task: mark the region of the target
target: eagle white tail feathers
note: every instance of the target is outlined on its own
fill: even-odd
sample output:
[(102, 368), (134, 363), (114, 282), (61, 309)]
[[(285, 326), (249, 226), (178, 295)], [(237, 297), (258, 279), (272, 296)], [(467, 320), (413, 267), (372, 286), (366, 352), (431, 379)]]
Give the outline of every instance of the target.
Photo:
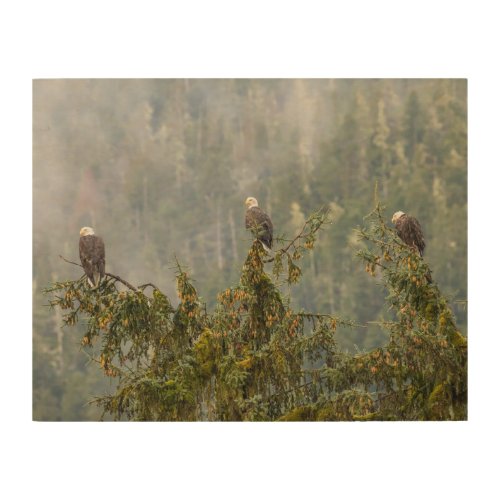
[(269, 254), (271, 253), (271, 249), (261, 240), (259, 240), (265, 251)]
[(92, 279), (89, 277), (87, 277), (87, 282), (88, 280), (89, 286), (93, 289), (95, 289), (99, 287), (101, 279), (100, 273), (98, 272), (94, 272), (96, 273), (93, 273)]

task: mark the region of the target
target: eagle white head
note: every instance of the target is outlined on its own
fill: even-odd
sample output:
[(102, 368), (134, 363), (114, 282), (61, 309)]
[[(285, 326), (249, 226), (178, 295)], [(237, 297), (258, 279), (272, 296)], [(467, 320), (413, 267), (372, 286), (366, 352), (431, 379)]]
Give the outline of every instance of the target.
[(392, 218), (392, 223), (395, 224), (397, 220), (405, 214), (403, 211), (399, 211), (395, 212)]
[(95, 234), (93, 228), (91, 227), (82, 227), (80, 231), (80, 236), (94, 235)]
[(253, 207), (257, 207), (258, 205), (257, 199), (253, 197), (248, 197), (245, 202), (246, 207), (249, 209)]

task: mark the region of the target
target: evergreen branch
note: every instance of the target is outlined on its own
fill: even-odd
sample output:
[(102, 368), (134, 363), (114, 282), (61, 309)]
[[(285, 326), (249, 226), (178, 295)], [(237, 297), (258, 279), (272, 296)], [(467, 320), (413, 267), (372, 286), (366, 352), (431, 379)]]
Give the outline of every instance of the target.
[(264, 401), (268, 401), (272, 399), (283, 397), (285, 395), (293, 392), (297, 392), (304, 388), (309, 386), (320, 381), (327, 381), (329, 377), (318, 377), (318, 379), (313, 379), (309, 381), (295, 387), (270, 394), (263, 398)]
[[(116, 365), (110, 362), (110, 366), (117, 371), (117, 374), (120, 378), (125, 376), (123, 370), (123, 368), (127, 370), (132, 374), (134, 374), (135, 373), (132, 368), (123, 363), (119, 366)], [(88, 363), (92, 362), (96, 364), (102, 368), (101, 361), (82, 348), (80, 349), (88, 358)]]
[[(309, 219), (308, 222), (307, 220), (297, 236), (293, 239), (290, 242), (287, 246), (281, 249), (279, 249), (277, 253), (287, 254), (292, 245), (303, 236), (303, 234), (309, 222)], [(263, 260), (263, 262), (267, 263), (271, 262), (275, 260), (275, 257), (273, 257), (267, 260)]]
[[(307, 219), (298, 234), (289, 242), (287, 246), (278, 250), (275, 254), (288, 254), (288, 252), (292, 246), (295, 247), (295, 243), (302, 238), (306, 238), (320, 229), (322, 225), (326, 222), (329, 209), (326, 209), (322, 212), (323, 209), (320, 210)], [(316, 216), (320, 218), (320, 223), (317, 227), (313, 227), (309, 232), (305, 233), (307, 227)], [(269, 259), (263, 260), (264, 263), (269, 263), (275, 261), (275, 256)]]
[(304, 319), (312, 320), (316, 318), (320, 318), (322, 317), (330, 319), (336, 321), (340, 325), (344, 326), (353, 327), (366, 328), (366, 325), (356, 323), (350, 320), (346, 320), (334, 315), (323, 313), (325, 314), (319, 313), (311, 313), (299, 312), (294, 315), (299, 316), (306, 318)]

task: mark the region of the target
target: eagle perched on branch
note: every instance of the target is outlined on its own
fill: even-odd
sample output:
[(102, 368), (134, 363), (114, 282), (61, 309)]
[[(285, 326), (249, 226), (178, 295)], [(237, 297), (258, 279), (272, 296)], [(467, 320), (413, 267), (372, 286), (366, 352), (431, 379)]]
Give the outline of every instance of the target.
[(79, 250), (81, 262), (89, 283), (92, 288), (97, 288), (105, 275), (105, 250), (104, 243), (101, 237), (95, 235), (93, 228), (89, 227), (83, 227), (80, 231)]
[(420, 256), (423, 256), (425, 246), (425, 242), (422, 230), (420, 224), (416, 218), (406, 214), (401, 211), (397, 211), (392, 218), (392, 222), (395, 226), (396, 232), (400, 239), (406, 244), (419, 252)]
[(273, 236), (273, 226), (270, 218), (258, 205), (256, 198), (252, 197), (248, 197), (245, 202), (247, 208), (245, 218), (245, 225), (246, 229), (250, 229), (258, 240), (260, 241), (266, 251), (270, 252), (272, 246)]

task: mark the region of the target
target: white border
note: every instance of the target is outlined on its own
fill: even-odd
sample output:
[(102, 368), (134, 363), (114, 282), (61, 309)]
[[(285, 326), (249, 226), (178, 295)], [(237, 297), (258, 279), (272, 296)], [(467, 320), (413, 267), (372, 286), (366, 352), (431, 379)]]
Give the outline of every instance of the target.
[[(3, 167), (2, 226), (2, 313), (7, 320), (2, 326), (2, 453), (5, 459), (3, 489), (15, 491), (15, 497), (29, 497), (32, 489), (37, 498), (134, 498), (161, 495), (177, 498), (317, 498), (321, 496), (345, 498), (489, 498), (495, 490), (496, 460), (486, 452), (498, 446), (496, 379), (499, 332), (495, 313), (498, 308), (497, 217), (492, 202), (498, 198), (498, 80), (495, 75), (499, 37), (494, 2), (380, 2), (218, 1), (66, 2), (50, 1), (12, 3), (2, 9), (6, 29), (0, 34), (3, 49), (2, 106)], [(469, 77), (469, 258), (470, 422), (461, 423), (285, 424), (56, 424), (31, 422), (31, 319), (30, 308), (31, 211), (31, 78), (107, 77)]]

